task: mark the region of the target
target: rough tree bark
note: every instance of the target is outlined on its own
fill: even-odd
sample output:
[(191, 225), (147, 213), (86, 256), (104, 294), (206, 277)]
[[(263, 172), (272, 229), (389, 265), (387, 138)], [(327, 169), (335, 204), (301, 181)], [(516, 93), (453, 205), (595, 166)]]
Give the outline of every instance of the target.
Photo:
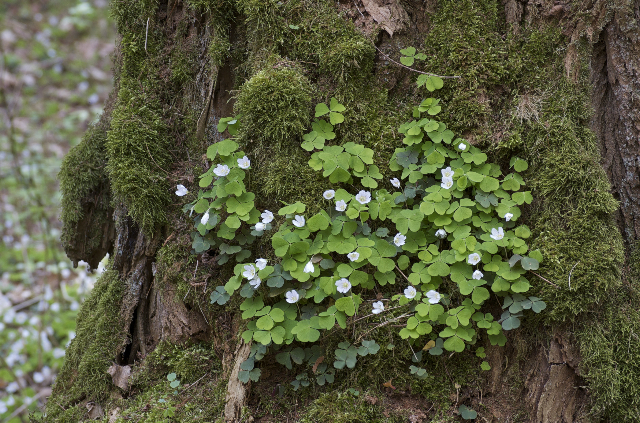
[[(294, 379), (294, 374), (246, 385), (237, 382), (239, 367), (251, 350), (239, 340), (240, 315), (208, 305), (208, 297), (220, 272), (210, 255), (189, 255), (191, 224), (169, 193), (168, 185), (194, 181), (208, 163), (201, 159), (208, 145), (220, 139), (214, 128), (220, 118), (234, 115), (234, 101), (243, 83), (262, 70), (301, 66), (322, 95), (348, 86), (354, 78), (385, 93), (389, 102), (410, 117), (410, 104), (421, 95), (413, 91), (414, 74), (394, 62), (401, 47), (426, 48), (431, 72), (458, 74), (462, 79), (449, 81), (444, 93), (445, 118), (457, 119), (463, 136), (487, 149), (498, 162), (515, 151), (534, 164), (529, 175), (537, 201), (527, 212), (538, 245), (551, 260), (540, 269), (541, 278), (535, 280), (537, 293), (555, 310), (568, 310), (512, 334), (506, 348), (486, 346), (492, 370), (466, 386), (450, 383), (442, 388), (450, 401), (412, 394), (411, 389), (371, 386), (389, 410), (380, 413), (380, 421), (398, 416), (413, 423), (444, 416), (455, 419), (459, 403), (473, 405), (484, 421), (569, 422), (594, 420), (629, 421), (639, 418), (637, 402), (621, 396), (599, 401), (599, 364), (589, 349), (584, 334), (596, 316), (607, 314), (607, 297), (634, 297), (636, 284), (632, 270), (621, 273), (623, 257), (616, 256), (616, 226), (610, 225), (611, 237), (581, 239), (570, 223), (558, 223), (566, 232), (567, 250), (560, 251), (550, 235), (550, 224), (582, 211), (578, 204), (584, 197), (608, 200), (607, 183), (599, 174), (598, 155), (586, 147), (584, 175), (586, 185), (559, 193), (549, 188), (548, 179), (567, 150), (561, 142), (588, 143), (592, 128), (601, 149), (602, 163), (620, 207), (615, 213), (618, 227), (625, 240), (627, 269), (634, 267), (633, 248), (640, 234), (639, 114), (640, 27), (637, 22), (640, 2), (520, 0), (493, 1), (369, 0), (327, 2), (322, 13), (330, 9), (353, 29), (372, 52), (371, 64), (349, 52), (327, 64), (315, 53), (299, 53), (314, 35), (288, 32), (288, 24), (324, 31), (321, 12), (310, 22), (303, 9), (316, 10), (308, 1), (241, 0), (161, 0), (157, 2), (128, 0), (113, 3), (121, 37), (116, 63), (116, 88), (101, 124), (108, 128), (112, 110), (119, 111), (123, 89), (132, 79), (142, 94), (151, 96), (168, 131), (166, 146), (171, 158), (157, 164), (152, 153), (139, 159), (161, 169), (168, 201), (158, 206), (168, 211), (151, 230), (134, 219), (132, 199), (112, 194), (115, 207), (100, 205), (114, 215), (105, 221), (92, 221), (90, 196), (80, 199), (85, 217), (65, 221), (66, 230), (73, 234), (66, 246), (71, 258), (96, 263), (95, 251), (85, 245), (89, 228), (102, 227), (99, 252), (111, 244), (111, 268), (123, 287), (112, 308), (117, 310), (116, 329), (108, 335), (113, 341), (98, 344), (79, 333), (47, 409), (52, 422), (86, 418), (84, 405), (95, 400), (103, 405), (111, 423), (124, 416), (139, 422), (154, 404), (144, 389), (159, 380), (150, 376), (168, 354), (155, 351), (165, 342), (188, 347), (198, 340), (210, 345), (221, 365), (218, 379), (224, 395), (214, 396), (197, 377), (189, 380), (191, 390), (177, 407), (178, 414), (191, 402), (227, 401), (216, 413), (226, 421), (283, 421), (270, 413), (286, 413), (292, 419), (304, 417), (311, 400), (294, 396), (298, 409), (265, 411), (263, 391), (276, 396), (266, 385)], [(595, 278), (589, 271), (600, 272), (594, 263), (575, 264), (569, 250), (580, 250), (591, 242), (603, 245), (611, 271)], [(134, 368), (130, 390), (114, 387), (106, 371), (112, 362)], [(573, 283), (579, 293), (606, 286), (588, 305), (568, 305)], [(554, 92), (561, 86), (568, 92), (583, 93), (559, 101), (595, 113), (566, 116), (573, 111), (555, 104)], [(452, 11), (458, 8), (488, 25), (460, 25)], [(293, 200), (280, 186), (259, 201)], [(611, 211), (603, 206), (592, 214), (606, 227)], [(446, 13), (451, 13), (451, 39), (437, 37), (438, 31), (446, 32)], [(91, 372), (82, 373), (88, 353), (98, 354)], [(272, 160), (276, 153), (266, 139), (256, 141)], [(630, 335), (621, 342), (637, 352), (639, 337)], [(508, 50), (518, 43), (532, 48), (524, 55)], [(94, 387), (84, 379), (99, 373), (104, 382)], [(392, 130), (379, 132), (383, 141), (393, 143)], [(640, 369), (632, 366), (624, 369), (627, 374), (640, 376)], [(382, 158), (394, 149), (380, 142)], [(153, 83), (169, 91), (153, 94)], [(545, 39), (545, 48), (532, 46), (537, 39)], [(118, 182), (111, 172), (110, 183), (116, 193)], [(81, 165), (67, 164), (71, 172), (83, 170)], [(531, 68), (539, 69), (539, 80), (531, 76)], [(638, 302), (629, 302), (630, 311), (637, 312)], [(134, 58), (150, 66), (136, 68)], [(268, 55), (282, 54), (275, 63)], [(379, 399), (368, 397), (372, 408)]]

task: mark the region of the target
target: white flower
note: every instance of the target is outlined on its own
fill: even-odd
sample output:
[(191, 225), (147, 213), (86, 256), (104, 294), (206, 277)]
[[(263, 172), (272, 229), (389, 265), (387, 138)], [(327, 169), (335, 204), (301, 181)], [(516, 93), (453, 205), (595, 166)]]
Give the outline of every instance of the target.
[(404, 294), (406, 298), (410, 300), (414, 298), (416, 298), (415, 297), (417, 293), (416, 289), (412, 286), (408, 286), (404, 291)]
[(291, 304), (296, 303), (299, 299), (300, 298), (298, 293), (296, 290), (292, 290), (287, 292), (286, 291), (285, 298), (286, 296), (286, 301)]
[(441, 239), (443, 239), (447, 237), (447, 233), (444, 229), (440, 229), (436, 231), (435, 236)]
[(439, 302), (441, 298), (441, 294), (434, 290), (431, 290), (427, 292), (426, 296), (429, 300), (430, 305), (431, 304), (435, 304)]
[(260, 258), (259, 258), (255, 260), (256, 266), (259, 270), (261, 270), (265, 269), (268, 263), (266, 259)]
[(268, 210), (266, 210), (261, 214), (262, 222), (262, 223), (266, 224), (271, 222), (274, 220), (274, 216), (273, 213)]
[(208, 209), (207, 212), (203, 215), (201, 219), (201, 223), (202, 225), (206, 225), (210, 217)]
[(183, 185), (179, 184), (178, 186), (177, 184), (177, 189), (175, 193), (177, 195), (181, 197), (186, 195), (188, 192), (188, 190)]
[(371, 193), (367, 191), (362, 190), (357, 194), (356, 194), (355, 198), (359, 203), (364, 205), (365, 204), (369, 203), (371, 200)]
[(392, 178), (390, 181), (393, 186), (397, 188), (400, 188), (401, 186), (401, 184), (398, 178)]
[(480, 262), (481, 258), (479, 254), (477, 253), (473, 253), (468, 256), (468, 264), (475, 265)]
[(513, 218), (513, 214), (511, 213), (506, 213), (504, 217), (507, 222), (511, 220)]
[(242, 169), (247, 169), (251, 166), (250, 161), (247, 156), (245, 156), (237, 160), (238, 166)]
[(330, 200), (334, 198), (335, 196), (335, 191), (333, 190), (327, 190), (323, 193), (323, 197), (327, 200)]
[(460, 143), (458, 146), (459, 149), (463, 151), (466, 150), (467, 147), (465, 143)]
[(396, 234), (393, 240), (393, 241), (396, 246), (401, 246), (405, 244), (406, 238), (407, 237), (400, 233)]
[(218, 164), (214, 170), (214, 174), (220, 177), (226, 176), (228, 175), (230, 170), (228, 166), (226, 165)]
[(261, 283), (261, 279), (257, 276), (254, 277), (254, 278), (249, 281), (249, 283), (254, 289), (258, 289)]
[(484, 276), (482, 272), (479, 270), (475, 270), (473, 273), (472, 278), (475, 280), (480, 280)]
[(352, 285), (350, 283), (346, 278), (342, 278), (335, 282), (336, 288), (337, 286), (337, 291), (344, 294), (348, 292), (351, 288)]
[(343, 212), (346, 210), (347, 206), (346, 202), (344, 200), (340, 200), (336, 202), (336, 210), (342, 212)]
[(453, 185), (453, 179), (451, 178), (445, 178), (447, 177), (443, 178), (441, 183), (441, 187), (445, 189), (450, 189)]
[(452, 178), (454, 174), (454, 173), (451, 168), (452, 167), (448, 167), (444, 169), (441, 169), (442, 177), (445, 178)]
[(378, 301), (373, 303), (373, 308), (372, 313), (374, 314), (378, 314), (384, 311), (384, 304), (380, 301)]
[(304, 217), (299, 215), (295, 215), (295, 217), (293, 221), (292, 220), (293, 225), (299, 228), (303, 227), (305, 225), (305, 221)]
[(504, 237), (504, 232), (502, 227), (498, 227), (500, 228), (492, 228), (490, 237), (495, 240), (502, 240)]
[(256, 275), (256, 268), (251, 264), (244, 266), (244, 271), (242, 274), (245, 278), (249, 279), (253, 279)]
[(359, 256), (359, 253), (355, 251), (352, 252), (346, 255), (352, 262), (358, 260)]
[(314, 266), (312, 262), (313, 261), (309, 261), (305, 266), (303, 270), (305, 274), (306, 273), (313, 273), (315, 269), (314, 270)]
[(266, 229), (266, 225), (264, 223), (260, 222), (259, 222), (255, 224), (255, 230), (260, 232), (265, 230)]

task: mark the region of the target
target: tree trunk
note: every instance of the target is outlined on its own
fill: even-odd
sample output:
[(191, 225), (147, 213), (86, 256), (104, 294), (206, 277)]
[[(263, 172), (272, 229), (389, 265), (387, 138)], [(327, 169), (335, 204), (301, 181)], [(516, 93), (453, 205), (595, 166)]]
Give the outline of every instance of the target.
[[(640, 304), (636, 291), (638, 276), (634, 245), (640, 235), (637, 79), (638, 4), (599, 0), (561, 3), (542, 0), (357, 0), (353, 1), (269, 0), (123, 0), (111, 4), (120, 36), (115, 62), (115, 87), (101, 120), (68, 157), (61, 172), (64, 205), (80, 212), (63, 214), (65, 248), (72, 261), (87, 260), (93, 267), (108, 250), (109, 268), (79, 313), (77, 334), (47, 405), (47, 422), (88, 420), (87, 403), (100, 403), (110, 421), (402, 421), (421, 422), (459, 419), (461, 404), (478, 411), (478, 421), (567, 422), (640, 420)], [(536, 200), (522, 214), (532, 233), (532, 248), (540, 248), (545, 258), (536, 274), (529, 275), (533, 294), (547, 302), (546, 310), (509, 334), (506, 347), (493, 346), (482, 338), (491, 371), (480, 371), (480, 361), (472, 351), (424, 358), (428, 376), (421, 380), (408, 373), (414, 351), (389, 326), (374, 333), (383, 350), (337, 377), (335, 384), (291, 390), (298, 374), (277, 363), (273, 349), (260, 361), (261, 379), (247, 384), (237, 381), (242, 362), (262, 353), (241, 339), (245, 324), (235, 300), (220, 307), (209, 296), (233, 274), (230, 264), (220, 264), (221, 249), (192, 254), (193, 219), (173, 191), (178, 183), (197, 193), (199, 177), (213, 164), (206, 157), (207, 148), (230, 134), (216, 131), (220, 119), (241, 114), (240, 140), (252, 161), (252, 180), (258, 209), (278, 210), (283, 202), (306, 202), (308, 210), (318, 210), (325, 183), (307, 165), (310, 155), (300, 148), (301, 136), (310, 129), (312, 105), (335, 97), (348, 108), (337, 139), (361, 143), (375, 151), (375, 161), (387, 181), (394, 176), (387, 164), (395, 148), (403, 146), (396, 127), (411, 119), (412, 107), (430, 95), (442, 98), (443, 112), (438, 118), (457, 134), (485, 151), (507, 174), (510, 157), (519, 156), (531, 164), (524, 177)], [(400, 49), (412, 46), (428, 57), (412, 66), (420, 71), (461, 77), (446, 80), (443, 90), (431, 94), (414, 89), (417, 74), (398, 62)], [(128, 382), (116, 384), (107, 370), (114, 364), (133, 368)], [(79, 191), (73, 187), (73, 174), (95, 172), (95, 183)], [(369, 328), (355, 325), (340, 336), (351, 341)], [(255, 258), (270, 255), (271, 243), (257, 244)], [(334, 352), (321, 342), (322, 356), (329, 365)], [(175, 372), (180, 388), (170, 389), (166, 374)], [(321, 358), (304, 370), (314, 378)], [(497, 320), (502, 306), (495, 300), (490, 311)], [(392, 295), (380, 286), (369, 297)]]

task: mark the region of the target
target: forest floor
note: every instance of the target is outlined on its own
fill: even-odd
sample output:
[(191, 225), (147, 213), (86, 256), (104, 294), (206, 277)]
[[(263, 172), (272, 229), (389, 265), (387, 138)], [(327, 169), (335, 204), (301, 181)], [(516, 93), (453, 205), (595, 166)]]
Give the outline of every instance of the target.
[(57, 176), (63, 156), (80, 141), (89, 124), (99, 116), (112, 86), (110, 54), (115, 47), (115, 26), (109, 17), (107, 0), (3, 0), (0, 6), (0, 367), (0, 422), (27, 422), (31, 412), (37, 416), (51, 391), (50, 387), (63, 360), (65, 347), (75, 335), (75, 319), (79, 304), (93, 285), (98, 272), (90, 273), (84, 263), (74, 270), (59, 243), (60, 229), (59, 213), (60, 197)]

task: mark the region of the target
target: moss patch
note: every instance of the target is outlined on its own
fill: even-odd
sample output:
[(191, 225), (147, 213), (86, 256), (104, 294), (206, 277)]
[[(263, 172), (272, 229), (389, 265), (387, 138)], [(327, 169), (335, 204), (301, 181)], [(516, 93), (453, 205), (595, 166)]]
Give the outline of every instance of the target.
[(64, 365), (53, 387), (53, 393), (47, 404), (47, 422), (71, 422), (73, 417), (83, 416), (86, 412), (83, 401), (95, 401), (101, 403), (106, 399), (113, 385), (107, 370), (114, 362), (116, 353), (126, 344), (127, 332), (120, 312), (126, 288), (125, 283), (120, 280), (116, 270), (108, 269), (97, 281), (90, 295), (84, 302), (78, 314), (76, 336), (67, 349)]

